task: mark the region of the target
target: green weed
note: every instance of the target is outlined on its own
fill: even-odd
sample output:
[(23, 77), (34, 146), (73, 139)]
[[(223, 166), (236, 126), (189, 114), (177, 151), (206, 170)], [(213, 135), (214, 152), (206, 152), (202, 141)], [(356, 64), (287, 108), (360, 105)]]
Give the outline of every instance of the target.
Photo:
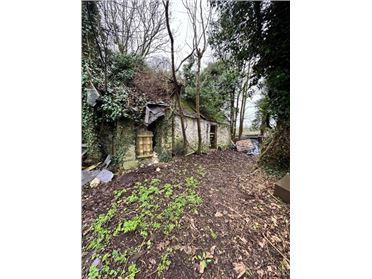
[(116, 262), (123, 263), (127, 260), (126, 255), (127, 257), (127, 252), (126, 252), (122, 254), (116, 250), (113, 250), (111, 255), (115, 263)]
[(194, 256), (194, 260), (195, 258), (198, 262), (199, 261), (200, 268), (203, 270), (211, 263), (213, 263), (213, 260), (209, 254), (208, 256), (208, 253), (203, 252), (202, 255), (200, 255)]
[(124, 189), (121, 189), (123, 190), (115, 190), (114, 193), (115, 200), (118, 200), (122, 195), (124, 193), (128, 190)]
[(168, 270), (169, 267), (171, 263), (171, 259), (170, 261), (169, 256), (172, 250), (171, 249), (167, 249), (167, 252), (161, 256), (161, 259), (159, 264), (157, 268), (157, 275), (160, 277), (164, 272), (164, 271)]
[(131, 195), (127, 197), (126, 202), (129, 204), (136, 202), (139, 198), (138, 197), (135, 193), (132, 193)]
[(211, 237), (213, 238), (211, 239), (215, 239), (213, 240), (217, 239), (217, 233), (212, 230), (214, 229), (210, 228), (209, 227)]
[(164, 229), (164, 234), (167, 235), (168, 235), (172, 232), (176, 225), (172, 223), (170, 223), (166, 225)]
[(137, 268), (136, 264), (130, 264), (128, 268), (128, 272), (129, 274), (123, 279), (135, 279), (135, 274), (139, 272), (138, 268)]
[(88, 275), (88, 279), (97, 279), (101, 278), (100, 272), (99, 271), (96, 265), (91, 265), (89, 271)]
[(154, 229), (159, 229), (161, 226), (161, 224), (159, 223), (153, 223), (152, 226)]
[(111, 238), (111, 233), (109, 229), (104, 228), (104, 225), (114, 216), (117, 211), (117, 205), (113, 204), (111, 208), (108, 210), (106, 214), (102, 214), (98, 216), (92, 227), (95, 234), (96, 234), (96, 238), (95, 238), (89, 243), (88, 248), (89, 249), (100, 249), (104, 247), (104, 246), (103, 242), (107, 241)]
[(185, 179), (186, 185), (187, 188), (194, 189), (198, 186), (199, 183), (197, 179), (196, 179), (192, 176), (190, 177), (188, 177)]
[(124, 233), (131, 232), (131, 231), (135, 231), (140, 223), (141, 223), (141, 219), (137, 216), (129, 220), (124, 222), (123, 225), (123, 229)]
[(164, 195), (167, 199), (168, 198), (172, 195), (173, 191), (173, 189), (171, 188), (173, 188), (171, 184), (168, 183), (164, 185)]
[(202, 199), (196, 192), (192, 191), (190, 191), (187, 197), (187, 201), (192, 205), (200, 205), (202, 203)]

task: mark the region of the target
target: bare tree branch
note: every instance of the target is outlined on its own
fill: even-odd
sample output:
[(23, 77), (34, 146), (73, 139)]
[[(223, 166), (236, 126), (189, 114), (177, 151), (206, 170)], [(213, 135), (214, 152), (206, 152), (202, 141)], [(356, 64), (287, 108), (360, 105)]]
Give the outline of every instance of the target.
[(123, 53), (133, 53), (145, 57), (159, 50), (159, 46), (165, 45), (168, 41), (165, 24), (165, 17), (160, 0), (113, 0), (111, 1), (100, 1), (99, 6), (103, 25), (107, 30), (109, 38), (110, 47)]

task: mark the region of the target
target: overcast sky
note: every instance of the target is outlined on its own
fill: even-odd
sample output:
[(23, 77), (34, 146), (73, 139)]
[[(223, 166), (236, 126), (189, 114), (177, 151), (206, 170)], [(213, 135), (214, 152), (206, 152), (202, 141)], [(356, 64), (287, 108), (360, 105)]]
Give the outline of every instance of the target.
[[(178, 65), (182, 59), (190, 53), (191, 49), (189, 46), (191, 46), (193, 37), (192, 27), (188, 16), (187, 11), (183, 4), (181, 0), (170, 1), (171, 21), (171, 26), (175, 39), (176, 61), (176, 65)], [(213, 58), (211, 49), (209, 45), (202, 59), (202, 68), (204, 68), (208, 63), (213, 61)], [(203, 7), (203, 11), (208, 11), (207, 2), (206, 0), (202, 1)]]

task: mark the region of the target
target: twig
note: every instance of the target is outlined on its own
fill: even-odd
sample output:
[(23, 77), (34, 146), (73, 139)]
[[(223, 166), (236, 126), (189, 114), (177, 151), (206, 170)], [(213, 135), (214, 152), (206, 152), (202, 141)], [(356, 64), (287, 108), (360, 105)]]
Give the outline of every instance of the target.
[(235, 213), (243, 219), (248, 225), (250, 224), (246, 219), (246, 217), (245, 217), (232, 208), (226, 205), (219, 203), (217, 203), (225, 207)]
[(281, 204), (279, 205), (286, 205), (283, 201), (273, 195), (274, 194), (268, 193), (271, 197), (272, 197), (277, 201)]
[(257, 161), (253, 169), (253, 171), (249, 174), (255, 174), (258, 169), (259, 171), (259, 166)]
[(148, 278), (153, 275), (153, 274), (157, 272), (157, 267), (154, 271), (147, 275), (146, 274), (146, 278)]
[(194, 151), (191, 152), (185, 155), (186, 156), (188, 156), (196, 152)]
[(156, 267), (155, 270), (149, 274), (146, 275), (146, 278), (148, 278), (152, 275), (158, 271), (158, 270)]
[(269, 239), (266, 237), (264, 233), (262, 233), (263, 236), (268, 243), (282, 256), (288, 263), (289, 264), (290, 262), (286, 256), (275, 246), (271, 243)]

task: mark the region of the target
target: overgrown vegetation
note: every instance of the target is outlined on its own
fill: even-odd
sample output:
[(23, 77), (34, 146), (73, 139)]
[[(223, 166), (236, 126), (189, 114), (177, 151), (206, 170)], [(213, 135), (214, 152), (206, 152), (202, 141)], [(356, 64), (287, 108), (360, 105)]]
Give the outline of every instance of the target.
[[(201, 77), (201, 82), (202, 84), (200, 96), (200, 109), (201, 113), (210, 119), (221, 122), (226, 120), (226, 115), (230, 110), (231, 101), (230, 103), (231, 94), (239, 84), (239, 73), (232, 67), (228, 67), (223, 61), (218, 61), (218, 62), (210, 64), (202, 70)], [(193, 105), (195, 105), (195, 75), (193, 67), (194, 62), (192, 58), (184, 67), (184, 77), (186, 82), (184, 98)]]
[[(114, 154), (103, 149), (102, 128), (110, 129), (111, 133), (115, 136), (119, 120), (128, 120), (136, 124), (142, 124), (144, 117), (144, 107), (149, 98), (143, 91), (148, 91), (148, 84), (135, 84), (142, 82), (138, 76), (143, 76), (147, 82), (151, 72), (144, 62), (144, 58), (150, 51), (151, 41), (147, 42), (146, 49), (140, 52), (134, 52), (124, 51), (125, 47), (120, 45), (120, 51), (115, 51), (109, 42), (114, 31), (115, 25), (108, 25), (107, 14), (113, 12), (114, 6), (119, 4), (114, 3), (107, 6), (101, 2), (87, 1), (82, 3), (82, 138), (88, 149), (88, 157), (94, 160), (98, 160), (108, 153), (117, 158), (112, 163), (119, 163), (124, 154), (119, 154), (119, 150)], [(95, 104), (88, 104), (88, 93), (95, 90), (99, 95)], [(155, 87), (165, 88), (162, 80), (156, 77)], [(137, 6), (139, 14), (146, 13)], [(154, 30), (155, 37), (160, 30)], [(164, 26), (164, 22), (158, 23)], [(115, 44), (121, 43), (115, 40)], [(103, 9), (107, 13), (102, 13)]]
[(289, 169), (289, 69), (289, 9), (289, 2), (267, 1), (258, 2), (240, 1), (215, 1), (214, 5), (219, 13), (211, 31), (210, 41), (212, 46), (220, 56), (227, 54), (228, 58), (238, 64), (244, 63), (253, 59), (253, 68), (254, 76), (251, 83), (259, 85), (263, 81), (265, 85), (264, 95), (265, 99), (265, 106), (261, 106), (261, 129), (269, 123), (268, 119), (273, 118), (276, 123), (275, 132), (270, 143), (265, 148), (260, 159), (261, 163)]
[[(212, 152), (206, 155), (192, 155), (180, 158), (162, 166), (159, 172), (150, 167), (121, 177), (109, 187), (83, 187), (83, 276), (90, 278), (125, 278), (134, 274), (135, 278), (183, 278), (185, 273), (190, 277), (219, 278), (223, 274), (230, 278), (237, 278), (241, 273), (248, 277), (289, 278), (289, 206), (272, 196), (274, 183), (277, 179), (261, 170), (250, 172), (254, 164), (254, 160), (247, 160), (247, 155), (230, 150), (218, 152)], [(259, 267), (254, 262), (261, 262), (266, 264)], [(283, 260), (285, 256), (286, 265)]]
[[(96, 251), (96, 258), (100, 259), (101, 264), (100, 268), (93, 264), (90, 268), (88, 278), (100, 278), (118, 276), (117, 278), (133, 278), (138, 271), (137, 267), (131, 263), (126, 270), (115, 269), (118, 265), (125, 266), (128, 264), (128, 259), (136, 252), (142, 249), (149, 249), (152, 245), (150, 235), (157, 233), (161, 234), (165, 237), (169, 236), (176, 228), (180, 228), (181, 224), (180, 221), (186, 211), (190, 211), (202, 203), (202, 198), (195, 192), (200, 182), (194, 176), (186, 177), (184, 183), (180, 184), (161, 183), (160, 179), (154, 178), (135, 183), (133, 190), (129, 192), (125, 189), (118, 190), (114, 192), (114, 198), (110, 208), (104, 213), (98, 216), (91, 227), (93, 234), (93, 239), (87, 244), (87, 251)], [(131, 247), (124, 251), (120, 252), (116, 249), (112, 250), (108, 250), (108, 244), (113, 238), (124, 235), (130, 238), (135, 234), (141, 238), (142, 242), (137, 247)], [(168, 248), (165, 253), (161, 256), (157, 270), (159, 276), (168, 269), (171, 262), (170, 257), (172, 250)]]

